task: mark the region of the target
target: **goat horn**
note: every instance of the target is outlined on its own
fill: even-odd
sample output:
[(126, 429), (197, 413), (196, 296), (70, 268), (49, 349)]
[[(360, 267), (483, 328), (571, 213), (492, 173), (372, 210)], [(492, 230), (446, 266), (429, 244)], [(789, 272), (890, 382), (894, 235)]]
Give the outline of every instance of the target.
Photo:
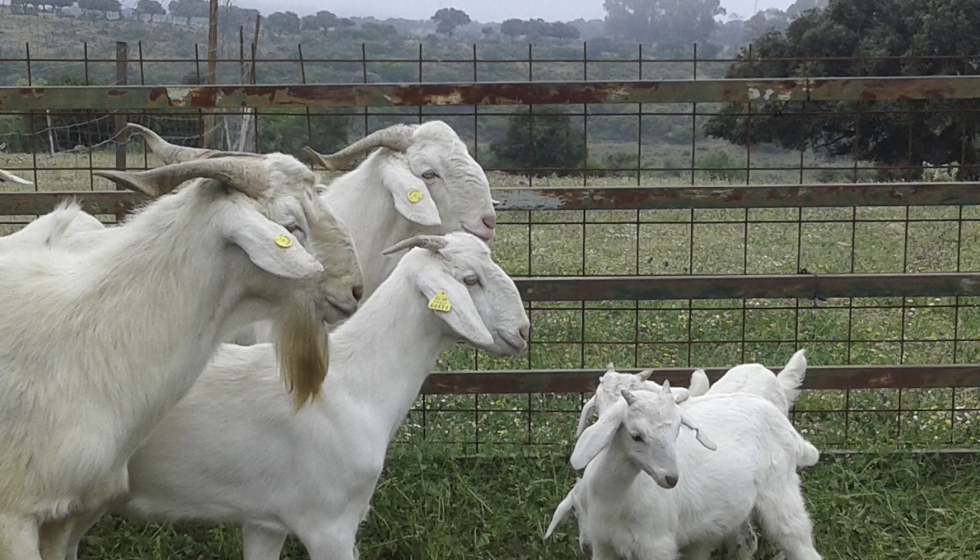
[(653, 369), (644, 369), (637, 374), (638, 379), (641, 381), (645, 381), (656, 371)]
[(262, 159), (254, 157), (231, 157), (221, 159), (197, 160), (177, 163), (154, 169), (137, 172), (113, 171), (96, 171), (94, 175), (106, 178), (123, 187), (140, 192), (152, 197), (158, 197), (170, 192), (186, 181), (198, 178), (207, 178), (216, 180), (253, 198), (259, 198), (268, 187), (269, 179)]
[(0, 169), (0, 182), (8, 182), (19, 185), (28, 186), (32, 186), (33, 183), (4, 170)]
[(632, 406), (637, 402), (636, 398), (630, 391), (623, 389), (625, 390), (621, 390), (621, 394), (626, 401), (628, 405)]
[(418, 235), (399, 242), (382, 251), (382, 255), (387, 255), (410, 248), (419, 247), (424, 248), (437, 253), (446, 247), (448, 242), (444, 237), (429, 235)]
[(312, 161), (328, 170), (334, 171), (342, 169), (351, 159), (362, 153), (379, 147), (383, 147), (400, 152), (405, 152), (412, 144), (411, 138), (414, 128), (407, 125), (394, 125), (368, 135), (347, 147), (339, 151), (329, 155), (320, 154), (308, 146), (303, 151)]
[(170, 143), (165, 140), (155, 132), (150, 129), (134, 123), (128, 123), (124, 132), (140, 134), (150, 151), (166, 164), (171, 164), (218, 157), (262, 157), (257, 154), (246, 152), (222, 151), (209, 149), (181, 146)]

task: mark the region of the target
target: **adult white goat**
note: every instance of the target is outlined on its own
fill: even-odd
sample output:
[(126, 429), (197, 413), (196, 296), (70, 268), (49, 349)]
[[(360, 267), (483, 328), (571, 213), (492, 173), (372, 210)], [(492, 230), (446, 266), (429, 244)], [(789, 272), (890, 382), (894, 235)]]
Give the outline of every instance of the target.
[(27, 186), (33, 186), (33, 182), (24, 179), (14, 174), (4, 170), (0, 168), (0, 183), (11, 183), (16, 185)]
[[(622, 558), (655, 558), (659, 560), (676, 560), (683, 550), (685, 559), (707, 560), (712, 550), (753, 515), (790, 560), (820, 560), (812, 542), (812, 526), (800, 492), (797, 467), (816, 463), (820, 453), (797, 433), (786, 416), (768, 400), (745, 392), (691, 399), (683, 408), (676, 404), (666, 382), (662, 391), (623, 391), (624, 399), (607, 410), (580, 437), (571, 456), (572, 467), (585, 469), (576, 498), (584, 502), (588, 514), (579, 519), (595, 560)], [(680, 431), (686, 425), (695, 435)]]
[[(335, 154), (323, 155), (310, 148), (304, 150), (312, 161), (329, 170), (338, 170), (362, 153), (375, 150), (365, 161), (327, 186), (317, 185), (318, 195), (348, 225), (359, 255), (364, 277), (363, 296), (368, 297), (391, 272), (398, 260), (397, 256), (386, 258), (382, 253), (385, 248), (418, 234), (442, 234), (464, 230), (490, 242), (495, 235), (496, 217), (488, 181), (482, 168), (472, 157), (454, 130), (442, 121), (431, 121), (420, 125), (396, 125), (374, 132)], [(130, 129), (141, 134), (148, 148), (167, 163), (219, 156), (229, 153), (173, 145), (145, 127), (130, 124)], [(233, 339), (237, 343), (248, 344), (270, 340), (267, 325), (257, 325), (245, 330)]]
[(39, 217), (19, 230), (6, 236), (0, 237), (0, 252), (8, 251), (14, 249), (18, 246), (33, 247), (51, 246), (61, 243), (67, 239), (73, 239), (87, 232), (103, 230), (104, 226), (98, 219), (82, 211), (77, 202), (67, 200), (59, 204), (51, 213)]
[(491, 259), (488, 246), (470, 234), (459, 232), (444, 236), (422, 236), (402, 242), (388, 252), (418, 246), (403, 257), (391, 275), (351, 318), (331, 333), (330, 373), (322, 387), (323, 399), (296, 413), (277, 381), (275, 357), (268, 343), (251, 346), (223, 345), (192, 390), (159, 425), (130, 462), (130, 492), (124, 499), (123, 511), (135, 515), (245, 523), (245, 557), (249, 560), (277, 560), (287, 533), (297, 534), (313, 560), (356, 558), (355, 535), (359, 522), (365, 517), (392, 438), (409, 411), (438, 357), (455, 341), (462, 340), (498, 355), (514, 355), (525, 348), (529, 325), (519, 293), (511, 279)]
[(125, 187), (158, 197), (195, 178), (200, 180), (149, 205), (84, 252), (27, 246), (0, 254), (0, 509), (0, 560), (21, 560), (63, 557), (73, 512), (91, 510), (127, 489), (126, 462), (146, 435), (195, 382), (221, 338), (232, 330), (257, 319), (273, 318), (277, 327), (277, 351), (284, 378), (297, 406), (316, 396), (327, 369), (326, 339), (314, 303), (315, 288), (309, 281), (325, 268), (308, 250), (316, 244), (333, 245), (333, 252), (357, 264), (353, 245), (341, 226), (318, 219), (313, 173), (290, 155), (272, 154), (262, 157), (243, 157), (182, 163), (142, 172), (98, 172)]

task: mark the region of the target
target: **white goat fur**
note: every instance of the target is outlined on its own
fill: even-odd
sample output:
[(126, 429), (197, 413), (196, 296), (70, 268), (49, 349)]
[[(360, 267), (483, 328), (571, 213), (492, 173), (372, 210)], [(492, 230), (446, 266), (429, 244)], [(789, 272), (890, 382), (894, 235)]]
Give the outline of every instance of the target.
[[(196, 385), (156, 429), (130, 462), (130, 490), (122, 510), (131, 514), (172, 519), (189, 518), (245, 524), (245, 557), (249, 560), (277, 560), (287, 532), (297, 534), (313, 560), (356, 558), (355, 533), (366, 512), (384, 463), (387, 447), (441, 353), (459, 339), (502, 356), (522, 351), (529, 324), (518, 290), (508, 276), (491, 260), (488, 246), (468, 233), (455, 233), (433, 239), (446, 245), (435, 253), (418, 247), (403, 257), (392, 274), (352, 317), (331, 333), (330, 373), (322, 387), (323, 399), (295, 414), (279, 383), (274, 356), (268, 343), (251, 346), (223, 345)], [(449, 314), (429, 310), (426, 302), (441, 290), (446, 291), (453, 307)], [(481, 285), (467, 285), (478, 276)]]
[(778, 375), (759, 363), (743, 364), (730, 369), (709, 388), (709, 381), (704, 371), (699, 369), (692, 373), (690, 388), (691, 397), (741, 392), (745, 392), (757, 395), (769, 400), (788, 417), (790, 409), (797, 401), (802, 391), (801, 387), (805, 377), (807, 365), (805, 350), (801, 349), (792, 356)]
[[(579, 439), (572, 456), (572, 467), (585, 467), (580, 489), (573, 493), (589, 513), (579, 520), (584, 540), (591, 543), (593, 560), (624, 558), (678, 559), (707, 560), (714, 548), (754, 516), (789, 560), (820, 560), (812, 542), (812, 527), (800, 490), (797, 466), (816, 463), (820, 453), (797, 433), (786, 416), (765, 398), (743, 393), (701, 397), (680, 408), (668, 392), (637, 391), (607, 410)], [(682, 422), (697, 428), (694, 438), (689, 430), (680, 430)], [(714, 452), (704, 439), (708, 436), (718, 444)]]
[(65, 239), (73, 239), (87, 232), (102, 230), (104, 226), (98, 219), (82, 211), (79, 205), (75, 201), (67, 200), (59, 204), (51, 213), (39, 217), (21, 229), (9, 235), (0, 238), (0, 252), (4, 252), (14, 249), (19, 245), (28, 246), (52, 246), (59, 243)]
[[(323, 239), (311, 238), (303, 244), (286, 227), (312, 218), (314, 174), (293, 157), (273, 153), (265, 157), (174, 165), (142, 173), (106, 172), (113, 180), (158, 196), (192, 177), (207, 177), (145, 207), (112, 235), (83, 252), (23, 246), (0, 254), (0, 457), (0, 560), (37, 560), (46, 548), (57, 556), (66, 528), (59, 525), (73, 512), (98, 508), (105, 500), (126, 490), (126, 461), (165, 413), (191, 388), (222, 336), (250, 321), (274, 317), (283, 330), (279, 348), (288, 384), (295, 387), (297, 403), (316, 395), (325, 372), (323, 335), (313, 312), (312, 289), (308, 280), (324, 269), (305, 247)], [(271, 239), (282, 235), (293, 242), (289, 248), (277, 247)], [(47, 522), (53, 525), (53, 540), (45, 543)]]
[[(606, 372), (601, 376), (594, 395), (586, 403), (581, 411), (575, 436), (580, 436), (587, 426), (593, 415), (599, 415), (620, 399), (622, 390), (660, 390), (661, 386), (653, 381), (649, 380), (649, 376), (653, 373), (653, 369), (644, 370), (636, 374), (616, 372), (613, 363), (608, 363)], [(688, 399), (689, 395), (688, 389), (682, 388), (670, 388), (678, 404)]]

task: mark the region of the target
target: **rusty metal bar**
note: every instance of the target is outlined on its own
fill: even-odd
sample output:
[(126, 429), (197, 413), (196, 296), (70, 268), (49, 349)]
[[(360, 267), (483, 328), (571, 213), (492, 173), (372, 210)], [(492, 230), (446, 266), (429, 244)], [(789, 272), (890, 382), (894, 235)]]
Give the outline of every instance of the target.
[(980, 273), (924, 273), (918, 274), (735, 275), (723, 276), (641, 276), (513, 277), (525, 301), (586, 301), (653, 300), (780, 298), (820, 299), (843, 297), (933, 297), (980, 296)]
[[(980, 365), (953, 365), (907, 366), (808, 366), (804, 388), (813, 390), (980, 387)], [(422, 394), (505, 394), (590, 392), (595, 390), (599, 378), (606, 370), (501, 370), (491, 371), (432, 373), (422, 387)], [(661, 382), (666, 378), (672, 385), (688, 387), (692, 368), (662, 368), (654, 373), (652, 379)], [(707, 368), (706, 372), (713, 383), (725, 372), (727, 368)], [(620, 369), (621, 372), (637, 372), (639, 369)]]
[(298, 108), (458, 106), (550, 104), (696, 103), (766, 101), (835, 101), (973, 99), (980, 97), (980, 76), (935, 76), (919, 77), (789, 79), (757, 79), (563, 82), (507, 82), (472, 84), (394, 84), (316, 85), (288, 84), (269, 86), (220, 85), (214, 86), (115, 86), (8, 87), (0, 88), (0, 111), (15, 111), (58, 109), (141, 109)]
[(139, 204), (149, 199), (145, 196), (129, 191), (82, 191), (78, 192), (6, 192), (0, 193), (0, 215), (43, 215), (53, 210), (56, 205), (62, 202), (67, 198), (75, 198), (81, 203), (85, 211), (94, 214), (113, 214), (120, 215), (130, 212)]
[[(578, 210), (728, 208), (828, 207), (879, 206), (939, 206), (980, 205), (980, 183), (965, 182), (932, 183), (911, 182), (907, 183), (876, 183), (844, 184), (693, 186), (573, 188), (511, 189), (493, 189), (493, 197), (501, 202), (497, 211), (560, 210)], [(77, 194), (73, 192), (55, 193), (0, 193), (0, 215), (20, 215), (19, 208), (30, 207), (45, 213), (53, 209), (52, 197), (64, 198)], [(131, 200), (131, 192), (119, 195), (126, 200)]]
[(900, 183), (819, 184), (700, 186), (510, 189), (494, 189), (494, 199), (502, 201), (499, 210), (573, 210), (731, 208), (824, 207), (965, 205), (980, 204), (980, 183), (965, 182), (932, 183), (910, 182)]

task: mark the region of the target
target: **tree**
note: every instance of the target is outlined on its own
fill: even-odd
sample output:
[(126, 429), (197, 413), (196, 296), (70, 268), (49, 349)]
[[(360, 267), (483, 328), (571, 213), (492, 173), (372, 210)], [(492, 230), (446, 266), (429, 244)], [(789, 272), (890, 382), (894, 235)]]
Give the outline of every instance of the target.
[(508, 19), (501, 23), (500, 31), (502, 35), (506, 35), (512, 38), (516, 38), (525, 34), (526, 32), (526, 26), (525, 22), (519, 19)]
[(716, 28), (715, 16), (724, 14), (725, 10), (720, 6), (720, 0), (605, 0), (604, 7), (607, 13), (605, 21), (607, 31), (612, 35), (628, 40), (648, 44), (655, 44), (664, 48), (688, 48), (692, 42), (706, 42)]
[[(980, 51), (980, 34), (973, 32), (980, 24), (980, 0), (832, 0), (826, 9), (806, 11), (783, 32), (767, 32), (753, 44), (753, 58), (835, 58), (827, 61), (749, 63), (746, 48), (725, 74), (729, 78), (849, 76), (896, 76), (978, 74), (977, 69), (965, 61)], [(837, 156), (856, 156), (886, 166), (909, 166), (906, 177), (920, 177), (922, 161), (939, 166), (959, 161), (962, 176), (977, 177), (980, 173), (963, 166), (979, 164), (980, 115), (972, 111), (975, 101), (916, 101), (913, 113), (908, 102), (863, 101), (856, 116), (853, 102), (809, 102), (805, 116), (796, 106), (785, 102), (760, 100), (752, 103), (751, 131), (745, 103), (730, 104), (705, 124), (705, 134), (738, 143), (772, 143), (792, 149), (811, 148)], [(912, 54), (925, 54), (949, 58), (923, 58), (902, 60), (893, 58)]]
[(122, 9), (119, 0), (78, 0), (78, 5), (80, 9), (88, 11), (96, 11), (102, 14), (103, 18), (107, 18), (109, 12), (118, 12)]
[(301, 21), (298, 15), (292, 12), (289, 11), (285, 12), (275, 12), (269, 15), (266, 19), (266, 26), (279, 33), (299, 33), (301, 28)]
[(436, 12), (430, 19), (438, 24), (435, 32), (444, 34), (451, 37), (457, 27), (471, 23), (470, 17), (463, 11), (453, 8), (442, 8)]
[(45, 3), (52, 6), (53, 10), (56, 12), (61, 12), (65, 8), (72, 6), (75, 2), (75, 0), (45, 0)]
[(584, 135), (573, 129), (570, 116), (561, 109), (551, 109), (537, 108), (532, 115), (525, 110), (508, 117), (507, 129), (502, 141), (491, 144), (491, 150), (501, 167), (522, 168), (577, 169), (582, 167), (584, 150)]
[(151, 16), (150, 17), (151, 24), (155, 15), (165, 15), (166, 12), (161, 3), (156, 0), (139, 0), (135, 9), (135, 10), (140, 16), (147, 15)]
[(207, 18), (209, 14), (208, 0), (172, 0), (168, 6), (169, 13), (173, 16), (186, 18), (187, 25), (191, 25), (192, 18)]

